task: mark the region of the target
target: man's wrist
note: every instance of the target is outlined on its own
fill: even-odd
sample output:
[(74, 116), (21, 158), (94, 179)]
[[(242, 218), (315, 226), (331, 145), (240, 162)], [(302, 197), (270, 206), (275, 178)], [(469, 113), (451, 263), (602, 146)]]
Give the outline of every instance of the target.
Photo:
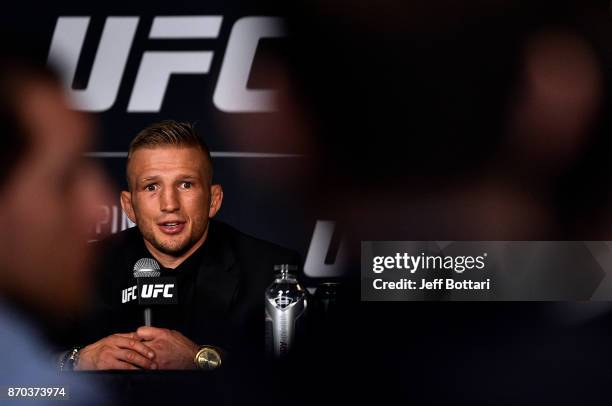
[(63, 372), (64, 371), (70, 371), (74, 370), (78, 362), (81, 348), (81, 346), (75, 346), (70, 350), (64, 353), (60, 359), (59, 366), (59, 370)]

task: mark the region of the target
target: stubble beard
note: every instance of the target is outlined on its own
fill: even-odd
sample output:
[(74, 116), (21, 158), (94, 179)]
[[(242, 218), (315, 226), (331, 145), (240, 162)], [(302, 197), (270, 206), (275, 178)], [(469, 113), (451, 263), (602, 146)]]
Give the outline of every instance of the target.
[[(203, 232), (198, 236), (194, 236), (193, 232), (186, 238), (182, 238), (178, 241), (171, 238), (169, 240), (163, 241), (156, 236), (152, 229), (146, 229), (144, 230), (139, 227), (144, 239), (160, 252), (164, 254), (176, 257), (179, 257), (190, 250), (200, 239), (206, 231), (207, 227), (203, 225)], [(193, 226), (197, 229), (199, 225), (197, 221)]]

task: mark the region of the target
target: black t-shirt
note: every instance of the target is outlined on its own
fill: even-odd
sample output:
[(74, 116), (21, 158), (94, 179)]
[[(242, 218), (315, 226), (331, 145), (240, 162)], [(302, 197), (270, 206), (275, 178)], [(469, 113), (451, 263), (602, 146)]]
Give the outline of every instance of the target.
[(183, 332), (184, 335), (192, 335), (191, 327), (193, 323), (198, 317), (197, 307), (194, 304), (196, 292), (195, 291), (197, 273), (206, 251), (206, 244), (204, 244), (189, 257), (174, 269), (161, 267), (161, 277), (175, 277), (178, 290), (178, 304), (172, 305), (152, 306), (154, 326), (167, 328)]

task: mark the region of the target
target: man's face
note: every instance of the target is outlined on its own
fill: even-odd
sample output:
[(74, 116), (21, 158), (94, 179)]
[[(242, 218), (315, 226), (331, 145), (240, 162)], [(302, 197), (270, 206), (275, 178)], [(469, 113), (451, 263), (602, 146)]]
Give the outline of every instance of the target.
[(90, 125), (85, 116), (69, 110), (61, 88), (39, 79), (33, 79), (23, 86), (17, 95), (17, 110), (28, 134), (29, 145), (25, 154), (9, 177), (0, 197), (2, 208), (0, 212), (0, 225), (4, 231), (0, 247), (0, 259), (2, 263), (2, 284), (4, 293), (23, 303), (52, 314), (61, 314), (78, 310), (86, 303), (91, 285), (91, 253), (87, 241), (90, 228), (95, 222), (99, 206), (109, 194), (102, 173), (91, 163), (84, 160), (83, 155), (90, 141)]
[(210, 175), (201, 150), (196, 147), (158, 146), (154, 148), (140, 148), (133, 153), (128, 166), (128, 180), (131, 190), (122, 192), (122, 206), (127, 215), (136, 223), (144, 237), (146, 246), (158, 257), (185, 257), (189, 255), (203, 243), (206, 237), (210, 217), (214, 216), (221, 205), (222, 191), (219, 185), (210, 185)]

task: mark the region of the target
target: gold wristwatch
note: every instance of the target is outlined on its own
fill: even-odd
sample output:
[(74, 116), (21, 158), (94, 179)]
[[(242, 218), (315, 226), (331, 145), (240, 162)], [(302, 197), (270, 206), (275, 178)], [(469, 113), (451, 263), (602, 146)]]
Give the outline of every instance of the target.
[(203, 345), (196, 354), (194, 358), (194, 362), (198, 369), (203, 370), (213, 370), (218, 368), (222, 365), (222, 360), (220, 350), (212, 346), (208, 345)]

